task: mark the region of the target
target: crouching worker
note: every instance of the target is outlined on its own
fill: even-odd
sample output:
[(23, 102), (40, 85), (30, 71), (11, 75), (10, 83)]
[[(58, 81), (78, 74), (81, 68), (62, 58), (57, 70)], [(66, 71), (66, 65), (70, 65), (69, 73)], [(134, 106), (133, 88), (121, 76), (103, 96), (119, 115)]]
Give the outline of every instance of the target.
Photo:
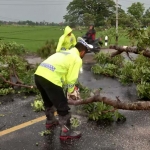
[(73, 94), (76, 89), (75, 88), (75, 84), (79, 74), (79, 71), (82, 65), (82, 59), (89, 48), (93, 48), (93, 46), (86, 43), (83, 39), (79, 37), (77, 40), (77, 43), (74, 48), (70, 49), (69, 51), (59, 52), (52, 55), (40, 64), (37, 69), (35, 73), (35, 82), (37, 87), (40, 92), (44, 102), (45, 110), (45, 114), (47, 118), (46, 123), (46, 128), (48, 129), (54, 125), (58, 123), (54, 116), (53, 105), (56, 109), (58, 114), (59, 120), (59, 125), (61, 125), (61, 128), (60, 139), (64, 140), (67, 139), (79, 138), (81, 136), (81, 132), (79, 132), (71, 130), (70, 123), (71, 114), (69, 111), (70, 109), (68, 105), (68, 101), (66, 96), (65, 95), (62, 87), (63, 85), (62, 78), (66, 77), (65, 78), (65, 83), (67, 84), (68, 92), (68, 96)]

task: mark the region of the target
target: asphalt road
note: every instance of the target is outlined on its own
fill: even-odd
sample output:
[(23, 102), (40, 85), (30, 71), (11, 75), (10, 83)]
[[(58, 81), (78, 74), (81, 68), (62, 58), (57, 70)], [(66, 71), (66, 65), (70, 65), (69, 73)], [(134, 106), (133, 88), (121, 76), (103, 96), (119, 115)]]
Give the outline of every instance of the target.
[[(73, 114), (77, 115), (80, 119), (82, 124), (79, 128), (82, 132), (82, 136), (80, 139), (71, 141), (69, 140), (63, 142), (59, 140), (60, 127), (58, 126), (52, 130), (50, 135), (46, 136), (42, 136), (38, 133), (45, 131), (45, 119), (41, 118), (44, 116), (44, 112), (37, 113), (32, 110), (31, 103), (34, 99), (34, 96), (25, 96), (16, 95), (12, 96), (0, 97), (0, 102), (3, 102), (0, 106), (0, 150), (150, 150), (150, 111), (130, 111), (118, 110), (127, 118), (126, 122), (106, 124), (103, 123), (99, 124), (92, 122), (88, 121), (86, 117), (77, 114), (73, 106)], [(131, 86), (122, 86), (117, 80), (105, 77), (93, 76), (90, 70), (90, 65), (85, 64), (83, 67), (83, 71), (80, 75), (79, 79), (82, 84), (91, 88), (102, 88), (102, 94), (110, 98), (115, 99), (118, 95), (121, 101), (137, 101), (137, 96), (134, 84)], [(37, 119), (36, 121), (33, 119)]]

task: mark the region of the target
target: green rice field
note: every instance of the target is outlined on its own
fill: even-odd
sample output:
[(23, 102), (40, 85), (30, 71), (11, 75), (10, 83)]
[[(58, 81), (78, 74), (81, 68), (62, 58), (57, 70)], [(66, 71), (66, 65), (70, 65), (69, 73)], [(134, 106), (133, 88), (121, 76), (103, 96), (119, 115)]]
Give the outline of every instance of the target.
[[(27, 50), (32, 52), (36, 52), (36, 50), (44, 45), (47, 40), (49, 40), (54, 39), (57, 43), (59, 38), (63, 33), (63, 31), (62, 27), (54, 26), (17, 26), (13, 25), (9, 26), (10, 25), (6, 25), (4, 26), (0, 26), (0, 39), (4, 41), (11, 42), (15, 42), (19, 44), (23, 44)], [(74, 33), (76, 37), (81, 36), (85, 34), (87, 30), (85, 29), (83, 30), (74, 30), (73, 33)], [(98, 31), (96, 35), (98, 36), (96, 37), (102, 37), (103, 41), (106, 34), (111, 34), (107, 32), (109, 31)], [(127, 39), (123, 36), (122, 35), (119, 39), (119, 44), (121, 45), (125, 44), (126, 46), (128, 43), (128, 39)], [(110, 45), (115, 43), (115, 39), (111, 37)]]

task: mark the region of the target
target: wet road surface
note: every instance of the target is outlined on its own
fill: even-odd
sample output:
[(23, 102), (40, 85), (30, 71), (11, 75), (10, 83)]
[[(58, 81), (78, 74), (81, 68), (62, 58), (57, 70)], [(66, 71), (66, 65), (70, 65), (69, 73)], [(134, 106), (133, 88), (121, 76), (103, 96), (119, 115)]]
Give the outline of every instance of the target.
[[(102, 123), (98, 124), (87, 120), (87, 118), (83, 116), (79, 116), (82, 123), (79, 128), (82, 132), (82, 137), (77, 140), (63, 142), (58, 139), (60, 130), (58, 126), (52, 130), (50, 135), (46, 136), (42, 136), (38, 133), (45, 130), (45, 120), (41, 121), (25, 127), (19, 130), (16, 130), (8, 134), (0, 136), (0, 150), (150, 150), (150, 111), (132, 111), (118, 110), (127, 118), (126, 122), (107, 124)], [(44, 112), (37, 113), (32, 111), (31, 104), (34, 100), (34, 96), (26, 96), (28, 97), (20, 96), (14, 97), (12, 96), (9, 101), (0, 105), (0, 114), (4, 114), (6, 116), (0, 117), (0, 132), (5, 131), (10, 128), (34, 119), (43, 116)], [(80, 75), (79, 79), (82, 84), (91, 88), (102, 88), (101, 94), (110, 98), (115, 99), (118, 95), (121, 101), (137, 101), (137, 97), (135, 87), (134, 85), (130, 86), (123, 86), (115, 79), (104, 77), (94, 76), (90, 71), (90, 64), (84, 64), (83, 71)], [(78, 114), (74, 110), (73, 114)], [(0, 97), (0, 101), (2, 101), (2, 97)]]

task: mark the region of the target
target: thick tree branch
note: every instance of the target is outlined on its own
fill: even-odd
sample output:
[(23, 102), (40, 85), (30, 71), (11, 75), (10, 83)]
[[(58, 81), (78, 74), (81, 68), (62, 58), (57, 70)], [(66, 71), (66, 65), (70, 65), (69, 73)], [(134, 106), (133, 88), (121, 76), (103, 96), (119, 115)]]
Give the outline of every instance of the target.
[[(117, 50), (117, 51), (112, 53), (111, 56), (112, 57), (116, 56), (117, 55), (123, 53), (121, 52), (131, 53), (140, 54), (141, 52), (142, 51), (139, 52), (137, 48), (138, 47), (134, 47), (120, 46), (111, 46), (108, 48), (113, 49)], [(149, 57), (150, 59), (150, 51), (145, 49), (141, 49), (143, 50), (142, 54), (144, 55), (142, 56)]]
[(109, 98), (105, 97), (101, 97), (100, 95), (95, 95), (91, 97), (86, 99), (87, 100), (78, 100), (76, 101), (72, 100), (68, 100), (68, 104), (73, 105), (79, 105), (88, 104), (94, 102), (102, 102), (108, 105), (112, 106), (116, 109), (131, 110), (150, 110), (150, 102), (145, 101), (141, 102), (135, 102), (131, 103), (125, 102), (121, 102), (117, 97), (117, 100), (113, 100)]

